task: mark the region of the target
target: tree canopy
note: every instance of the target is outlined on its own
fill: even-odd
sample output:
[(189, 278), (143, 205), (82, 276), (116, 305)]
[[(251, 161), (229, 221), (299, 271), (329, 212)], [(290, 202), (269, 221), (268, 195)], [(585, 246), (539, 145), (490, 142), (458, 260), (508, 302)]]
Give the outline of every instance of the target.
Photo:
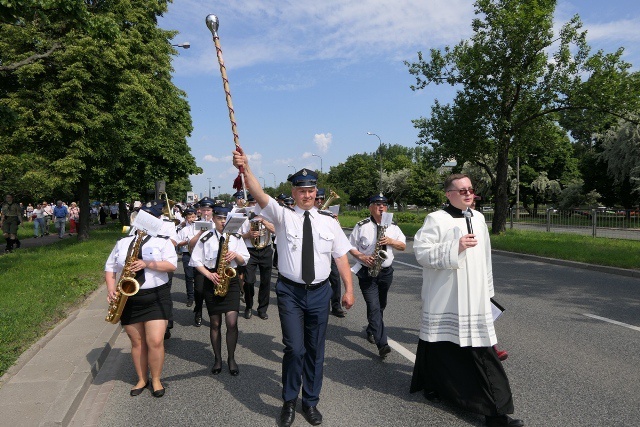
[[(556, 0), (478, 0), (474, 3), (477, 17), (472, 22), (473, 36), (452, 47), (430, 50), (430, 59), (426, 60), (420, 51), (416, 62), (408, 63), (410, 73), (417, 78), (412, 90), (423, 90), (430, 84), (448, 84), (458, 89), (452, 104), (443, 104), (436, 100), (431, 110), (431, 117), (413, 120), (419, 136), (418, 144), (428, 144), (431, 161), (440, 165), (453, 158), (460, 165), (469, 162), (483, 168), (490, 179), (496, 206), (492, 227), (494, 234), (505, 230), (510, 197), (510, 183), (509, 170), (514, 168), (516, 157), (524, 158), (539, 150), (561, 150), (567, 139), (558, 137), (558, 132), (570, 133), (575, 139), (589, 141), (592, 134), (619, 117), (626, 117), (637, 108), (640, 93), (637, 81), (629, 72), (630, 65), (621, 59), (623, 49), (607, 54), (601, 51), (591, 55), (579, 17), (575, 16), (561, 28), (557, 37), (553, 31), (553, 16)], [(567, 164), (567, 178), (576, 168)]]

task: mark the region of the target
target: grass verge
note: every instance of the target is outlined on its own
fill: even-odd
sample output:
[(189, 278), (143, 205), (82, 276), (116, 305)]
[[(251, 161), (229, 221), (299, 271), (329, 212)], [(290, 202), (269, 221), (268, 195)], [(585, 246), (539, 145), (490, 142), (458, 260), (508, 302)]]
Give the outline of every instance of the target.
[(75, 307), (103, 283), (104, 264), (117, 239), (123, 236), (116, 226), (92, 230), (89, 241), (80, 243), (75, 239), (65, 239), (50, 245), (27, 249), (22, 249), (0, 257), (0, 376), (13, 364), (20, 355), (68, 314), (68, 310)]

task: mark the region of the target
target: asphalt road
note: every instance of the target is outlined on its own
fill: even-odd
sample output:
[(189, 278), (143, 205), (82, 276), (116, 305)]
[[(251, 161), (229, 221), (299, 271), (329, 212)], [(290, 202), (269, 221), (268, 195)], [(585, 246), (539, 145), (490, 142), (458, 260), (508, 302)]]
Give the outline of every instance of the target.
[[(507, 309), (496, 325), (500, 348), (508, 350), (510, 356), (505, 365), (514, 396), (515, 416), (524, 420), (528, 426), (638, 426), (640, 422), (640, 280), (626, 277), (500, 256), (494, 256), (496, 299)], [(166, 358), (164, 372), (167, 394), (161, 399), (153, 398), (147, 391), (135, 399), (127, 395), (136, 378), (130, 359), (128, 338), (122, 334), (78, 411), (73, 425), (126, 426), (205, 426), (218, 425), (241, 426), (274, 426), (281, 406), (280, 365), (282, 354), (281, 335), (273, 291), (268, 320), (239, 318), (240, 335), (236, 358), (240, 367), (240, 376), (231, 377), (224, 363), (222, 373), (216, 377), (209, 374), (213, 361), (206, 320), (200, 328), (194, 327), (191, 309), (186, 308), (182, 269), (175, 274), (173, 287), (175, 322), (172, 338), (166, 342)], [(445, 403), (431, 404), (418, 393), (413, 395), (408, 392), (417, 342), (420, 308), (421, 273), (409, 242), (406, 253), (396, 256), (395, 277), (385, 315), (385, 322), (394, 350), (385, 361), (378, 358), (375, 346), (366, 341), (363, 333), (366, 320), (365, 305), (356, 283), (356, 304), (343, 320), (331, 316), (327, 336), (324, 382), (319, 407), (324, 416), (323, 426), (482, 426), (483, 417), (463, 412)], [(298, 412), (294, 426), (307, 426), (298, 404)]]

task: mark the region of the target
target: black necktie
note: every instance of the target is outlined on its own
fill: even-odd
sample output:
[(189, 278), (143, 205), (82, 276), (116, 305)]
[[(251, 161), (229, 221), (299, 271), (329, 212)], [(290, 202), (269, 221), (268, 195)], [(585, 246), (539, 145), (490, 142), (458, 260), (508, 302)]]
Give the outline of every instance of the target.
[(225, 239), (224, 235), (220, 237), (219, 244), (215, 268), (217, 271), (219, 264), (220, 260), (222, 251), (222, 249)]
[(314, 260), (313, 239), (311, 223), (308, 210), (304, 214), (302, 247), (302, 278), (306, 285), (310, 285), (315, 278), (314, 265)]

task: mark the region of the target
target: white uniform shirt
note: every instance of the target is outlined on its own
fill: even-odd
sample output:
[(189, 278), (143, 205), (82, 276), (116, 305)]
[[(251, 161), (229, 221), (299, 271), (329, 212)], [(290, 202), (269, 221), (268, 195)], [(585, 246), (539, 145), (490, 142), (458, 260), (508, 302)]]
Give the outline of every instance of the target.
[[(366, 255), (370, 255), (374, 252), (377, 240), (377, 225), (371, 217), (357, 223), (352, 232), (349, 238), (351, 244), (360, 252)], [(392, 223), (386, 230), (384, 235), (392, 239), (406, 243), (406, 238), (399, 227)], [(381, 268), (385, 268), (391, 266), (394, 258), (393, 250), (391, 246), (387, 245), (386, 250), (388, 258), (382, 262)], [(354, 266), (357, 271), (361, 267)], [(358, 260), (356, 264), (361, 264)]]
[(189, 251), (188, 247), (188, 243), (197, 233), (198, 235), (199, 230), (196, 230), (194, 222), (193, 224), (188, 224), (183, 227), (178, 233), (177, 242), (179, 243), (184, 241), (188, 241), (185, 245), (180, 247), (180, 252), (185, 253)]
[[(215, 268), (218, 252), (220, 238), (223, 236), (216, 230), (208, 232), (201, 237), (196, 244), (191, 255), (189, 265), (193, 267), (203, 266), (210, 269)], [(250, 256), (243, 239), (232, 235), (228, 235), (229, 241), (228, 250), (239, 254), (243, 258), (243, 262), (239, 265), (246, 265)], [(232, 267), (237, 268), (238, 264), (235, 259), (228, 264)]]
[[(173, 245), (169, 239), (150, 236), (147, 241), (142, 244), (141, 251), (142, 259), (146, 261), (169, 261), (177, 268), (177, 256)], [(118, 279), (124, 267), (128, 251), (131, 243), (135, 236), (128, 236), (119, 240), (113, 249), (106, 262), (105, 267), (105, 272), (116, 272)], [(149, 269), (144, 269), (145, 280), (140, 289), (147, 289), (160, 286), (168, 282), (169, 276), (167, 272), (161, 272)]]
[[(276, 234), (278, 238), (278, 272), (288, 279), (298, 283), (304, 283), (301, 270), (302, 262), (302, 247), (304, 210), (297, 206), (292, 208), (279, 205), (274, 199), (270, 198), (268, 205), (263, 209), (257, 207), (255, 212), (274, 224)], [(331, 216), (320, 213), (315, 207), (309, 211), (312, 225), (315, 268), (315, 279), (313, 283), (321, 283), (328, 278), (331, 268), (331, 256), (338, 258), (350, 251), (352, 247), (338, 222)]]

